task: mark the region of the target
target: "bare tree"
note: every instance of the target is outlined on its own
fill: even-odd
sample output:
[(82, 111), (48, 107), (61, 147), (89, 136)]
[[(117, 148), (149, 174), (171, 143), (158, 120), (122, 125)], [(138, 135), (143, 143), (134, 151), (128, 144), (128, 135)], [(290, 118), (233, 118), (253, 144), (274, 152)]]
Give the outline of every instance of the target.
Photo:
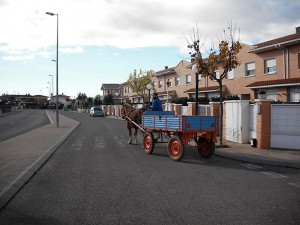
[[(242, 47), (238, 37), (237, 39), (236, 37), (237, 30), (230, 24), (228, 28), (222, 32), (218, 39), (218, 43), (216, 48), (213, 43), (209, 51), (207, 51), (204, 46), (204, 41), (203, 44), (200, 40), (198, 27), (192, 30), (191, 41), (188, 41), (188, 45), (187, 47), (191, 50), (190, 54), (192, 58), (197, 66), (198, 72), (203, 77), (208, 77), (212, 80), (214, 80), (219, 84), (220, 102), (220, 146), (223, 146), (223, 93), (222, 89), (223, 83), (223, 79), (226, 78), (227, 74), (241, 64), (238, 59), (238, 54)], [(216, 70), (221, 67), (222, 69), (219, 74), (215, 73)], [(203, 55), (207, 55), (207, 58), (204, 58)]]

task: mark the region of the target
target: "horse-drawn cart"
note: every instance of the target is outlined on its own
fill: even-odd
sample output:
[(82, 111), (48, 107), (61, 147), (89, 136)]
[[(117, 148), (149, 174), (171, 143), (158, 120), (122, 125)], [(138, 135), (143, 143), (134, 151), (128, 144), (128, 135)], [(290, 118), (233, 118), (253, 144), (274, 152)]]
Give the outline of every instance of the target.
[[(146, 153), (150, 154), (153, 152), (156, 143), (168, 143), (168, 150), (169, 156), (172, 160), (179, 161), (183, 158), (185, 150), (190, 148), (197, 149), (200, 155), (207, 158), (211, 157), (215, 151), (216, 135), (218, 128), (218, 117), (210, 116), (175, 116), (173, 112), (167, 111), (158, 112), (156, 111), (147, 111), (143, 114), (141, 127), (144, 132), (143, 141), (143, 147)], [(168, 142), (163, 140), (163, 137), (168, 137)], [(154, 133), (157, 133), (158, 138), (154, 138)], [(190, 145), (191, 141), (194, 145)]]

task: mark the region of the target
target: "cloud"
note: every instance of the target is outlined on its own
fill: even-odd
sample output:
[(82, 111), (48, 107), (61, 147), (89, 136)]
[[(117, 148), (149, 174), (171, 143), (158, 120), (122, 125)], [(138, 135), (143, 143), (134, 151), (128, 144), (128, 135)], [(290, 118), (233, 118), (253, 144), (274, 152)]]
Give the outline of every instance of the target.
[(241, 31), (240, 37), (242, 41), (250, 44), (293, 33), (295, 27), (300, 25), (300, 18), (298, 14), (300, 10), (300, 2), (296, 0), (285, 1), (275, 0), (260, 0), (244, 1), (234, 0), (222, 1), (212, 0), (208, 1), (190, 0), (185, 1), (173, 0), (126, 0), (108, 0), (104, 1), (94, 0), (66, 0), (62, 1), (56, 0), (51, 1), (41, 0), (13, 1), (6, 1), (0, 0), (0, 27), (6, 32), (1, 32), (0, 41), (0, 49), (21, 50), (39, 51), (41, 49), (56, 45), (56, 16), (50, 16), (44, 13), (48, 11), (59, 14), (59, 42), (60, 50), (65, 53), (83, 53), (83, 46), (112, 46), (120, 48), (140, 48), (158, 46), (176, 46), (181, 49), (187, 44), (184, 36), (188, 36), (192, 28), (197, 23), (202, 37), (209, 42), (221, 32), (231, 20)]
[(2, 59), (8, 61), (29, 61), (34, 59), (36, 57), (33, 55), (13, 55), (9, 56), (3, 56)]
[(59, 48), (59, 51), (63, 53), (70, 54), (79, 53), (83, 53), (84, 51), (85, 50), (81, 47), (77, 46), (78, 47), (73, 47)]

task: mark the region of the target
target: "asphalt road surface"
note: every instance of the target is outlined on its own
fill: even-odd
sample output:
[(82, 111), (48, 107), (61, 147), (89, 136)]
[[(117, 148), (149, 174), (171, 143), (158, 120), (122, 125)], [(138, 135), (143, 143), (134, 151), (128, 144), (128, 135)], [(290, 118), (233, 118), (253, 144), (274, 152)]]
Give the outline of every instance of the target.
[(50, 122), (44, 110), (26, 109), (18, 109), (15, 111), (1, 114), (4, 115), (0, 117), (0, 142), (10, 139), (14, 137), (33, 130), (45, 125), (49, 124)]
[[(39, 171), (0, 213), (0, 224), (154, 224), (240, 224), (262, 224), (266, 225), (283, 224), (300, 224), (300, 175), (299, 170), (253, 164), (226, 159), (215, 156), (209, 159), (201, 158), (196, 151), (188, 151), (181, 162), (175, 162), (169, 159), (165, 144), (157, 145), (152, 155), (145, 154), (140, 145), (127, 145), (128, 135), (125, 125), (125, 121), (106, 118), (93, 118), (86, 114), (63, 112), (68, 116), (81, 122), (81, 124)], [(138, 140), (141, 144), (141, 135)]]

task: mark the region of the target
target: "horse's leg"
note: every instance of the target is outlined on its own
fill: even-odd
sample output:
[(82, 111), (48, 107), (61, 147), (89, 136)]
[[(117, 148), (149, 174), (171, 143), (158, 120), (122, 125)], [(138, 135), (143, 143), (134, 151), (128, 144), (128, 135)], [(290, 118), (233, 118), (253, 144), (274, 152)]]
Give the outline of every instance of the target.
[(138, 130), (139, 129), (135, 128), (134, 135), (135, 140), (135, 144), (137, 144), (137, 134)]
[(129, 126), (127, 127), (129, 132), (129, 137), (128, 144), (132, 144), (132, 134), (131, 127)]

